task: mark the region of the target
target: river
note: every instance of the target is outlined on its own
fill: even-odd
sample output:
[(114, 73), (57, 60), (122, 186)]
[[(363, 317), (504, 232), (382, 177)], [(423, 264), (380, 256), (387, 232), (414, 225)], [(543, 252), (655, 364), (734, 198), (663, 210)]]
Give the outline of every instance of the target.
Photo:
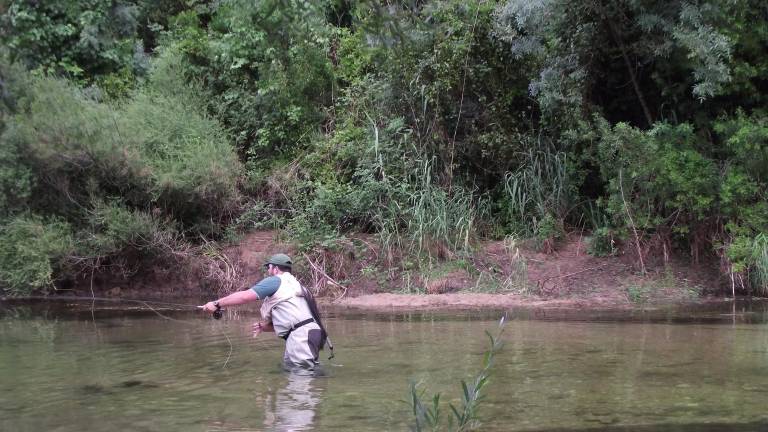
[[(0, 430), (7, 431), (362, 431), (406, 431), (413, 422), (408, 399), (410, 382), (419, 382), (427, 397), (440, 392), (444, 420), (451, 415), (448, 403), (459, 404), (462, 380), (469, 380), (482, 366), (482, 356), (489, 344), (485, 331), (495, 333), (501, 312), (450, 312), (372, 313), (330, 311), (327, 322), (337, 354), (330, 362), (323, 353), (324, 373), (320, 376), (302, 376), (281, 371), (282, 341), (270, 334), (254, 339), (249, 330), (257, 312), (229, 310), (218, 322), (197, 312), (131, 304), (54, 302), (12, 303), (0, 303)], [(647, 311), (509, 311), (502, 338), (505, 347), (497, 354), (479, 411), (482, 431), (768, 431), (768, 305), (764, 302), (719, 302), (705, 306)]]

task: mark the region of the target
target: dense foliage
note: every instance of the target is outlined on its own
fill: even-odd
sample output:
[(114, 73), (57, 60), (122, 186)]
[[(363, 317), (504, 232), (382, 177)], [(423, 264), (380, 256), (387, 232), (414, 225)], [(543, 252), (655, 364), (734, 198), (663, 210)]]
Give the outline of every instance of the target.
[(351, 231), (377, 234), (388, 265), (406, 265), (470, 253), (476, 238), (531, 237), (547, 251), (570, 229), (592, 231), (591, 253), (616, 254), (618, 244), (639, 257), (640, 270), (675, 253), (719, 265), (734, 291), (768, 292), (768, 111), (768, 4), (755, 0), (713, 1), (549, 0), (381, 2), (362, 0), (173, 1), (113, 0), (42, 2), (0, 0), (2, 31), (0, 146), (0, 284), (15, 294), (55, 284), (107, 263), (130, 271), (145, 259), (163, 259), (185, 245), (202, 241), (231, 239), (252, 228), (267, 226), (284, 228), (306, 247), (327, 246)]

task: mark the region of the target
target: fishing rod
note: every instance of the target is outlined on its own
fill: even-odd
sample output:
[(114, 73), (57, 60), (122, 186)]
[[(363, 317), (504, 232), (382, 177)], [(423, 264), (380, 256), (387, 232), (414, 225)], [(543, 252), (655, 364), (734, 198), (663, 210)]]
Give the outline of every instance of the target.
[[(14, 300), (42, 300), (49, 301), (53, 300), (60, 301), (90, 301), (113, 302), (139, 303), (153, 309), (149, 304), (172, 306), (178, 307), (199, 309), (199, 305), (193, 305), (160, 301), (136, 299), (124, 299), (100, 297), (76, 296), (57, 296), (53, 297), (41, 296), (28, 296), (24, 297), (7, 298), (5, 297), (0, 298), (1, 301)], [(217, 320), (221, 319), (223, 316), (223, 309), (217, 305), (217, 309), (212, 314), (213, 318)]]

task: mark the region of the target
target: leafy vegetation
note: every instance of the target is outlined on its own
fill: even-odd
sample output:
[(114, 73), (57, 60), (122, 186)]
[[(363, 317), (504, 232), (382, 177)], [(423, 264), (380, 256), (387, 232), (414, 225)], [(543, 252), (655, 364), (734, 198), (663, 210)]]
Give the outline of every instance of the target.
[(462, 393), (461, 398), (461, 404), (457, 406), (449, 404), (452, 415), (445, 421), (440, 401), (441, 395), (437, 392), (429, 401), (425, 402), (425, 392), (415, 383), (411, 383), (409, 403), (414, 417), (414, 422), (410, 429), (417, 432), (428, 431), (440, 431), (447, 430), (460, 432), (479, 429), (480, 423), (478, 413), (483, 396), (483, 390), (489, 382), (491, 369), (495, 355), (500, 351), (503, 346), (501, 338), (506, 322), (506, 315), (499, 322), (496, 336), (486, 331), (489, 341), (489, 347), (485, 352), (483, 358), (483, 367), (473, 378), (470, 382), (461, 380)]
[(64, 221), (57, 219), (45, 220), (35, 215), (18, 215), (6, 223), (0, 232), (0, 239), (2, 246), (0, 250), (0, 261), (2, 265), (0, 272), (0, 282), (13, 294), (23, 294), (35, 288), (51, 288), (54, 279), (61, 271), (66, 264), (65, 260), (74, 249), (74, 243), (69, 225)]
[[(378, 236), (381, 265), (407, 272), (473, 253), (479, 238), (532, 238), (543, 252), (553, 251), (569, 230), (591, 230), (590, 254), (607, 255), (624, 252), (636, 255), (640, 272), (655, 258), (676, 254), (719, 265), (732, 293), (768, 293), (765, 237), (768, 233), (768, 114), (765, 110), (768, 85), (768, 6), (758, 0), (645, 2), (546, 0), (388, 2), (271, 0), (179, 1), (111, 0), (43, 2), (0, 1), (0, 198), (0, 225), (9, 242), (1, 258), (3, 288), (16, 295), (62, 283), (95, 268), (116, 264), (128, 273), (146, 260), (171, 257), (193, 246), (235, 239), (248, 230), (265, 227), (285, 229), (303, 249), (322, 249), (356, 232)], [(14, 264), (13, 240), (35, 229), (48, 233), (51, 244), (25, 243), (36, 267), (24, 270)]]

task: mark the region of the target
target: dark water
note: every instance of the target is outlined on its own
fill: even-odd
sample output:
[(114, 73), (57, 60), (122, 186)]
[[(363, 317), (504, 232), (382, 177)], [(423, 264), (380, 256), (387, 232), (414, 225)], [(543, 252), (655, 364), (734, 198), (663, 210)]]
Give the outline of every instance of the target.
[[(0, 431), (338, 431), (408, 430), (410, 414), (406, 400), (410, 381), (424, 382), (427, 394), (442, 393), (442, 401), (457, 403), (461, 394), (460, 381), (479, 371), (487, 341), (485, 331), (494, 331), (500, 313), (454, 313), (364, 314), (332, 313), (327, 323), (337, 347), (336, 358), (325, 363), (325, 376), (313, 377), (288, 374), (281, 370), (282, 341), (271, 335), (257, 339), (250, 338), (250, 324), (257, 316), (249, 311), (230, 312), (218, 322), (189, 311), (158, 310), (163, 317), (139, 305), (100, 305), (41, 303), (0, 305)], [(503, 336), (505, 346), (497, 356), (485, 400), (480, 404), (481, 431), (768, 431), (768, 304), (723, 302), (703, 307), (634, 312), (512, 311)]]

